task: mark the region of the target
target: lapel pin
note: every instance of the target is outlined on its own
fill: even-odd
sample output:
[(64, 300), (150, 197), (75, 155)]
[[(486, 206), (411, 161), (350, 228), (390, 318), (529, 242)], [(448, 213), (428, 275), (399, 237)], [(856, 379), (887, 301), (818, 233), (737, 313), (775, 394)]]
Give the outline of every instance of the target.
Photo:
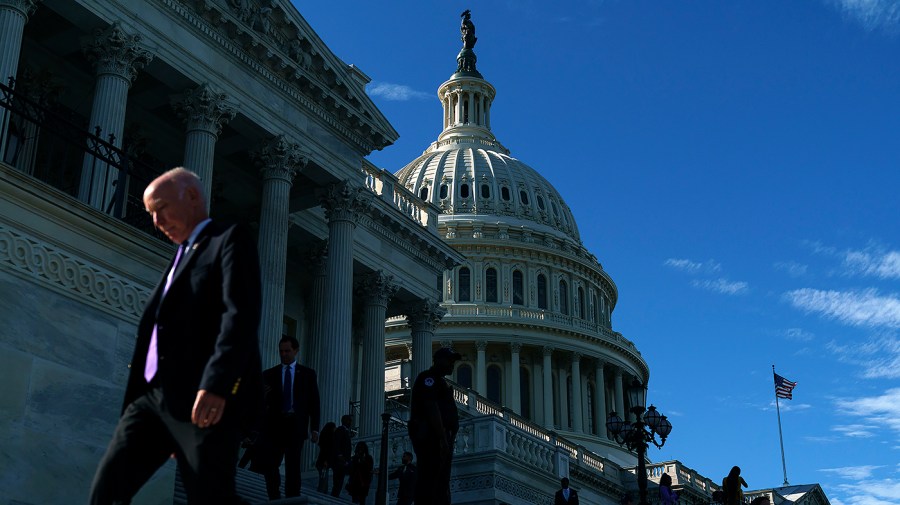
[(196, 243), (192, 245), (191, 250), (196, 250), (200, 244)]

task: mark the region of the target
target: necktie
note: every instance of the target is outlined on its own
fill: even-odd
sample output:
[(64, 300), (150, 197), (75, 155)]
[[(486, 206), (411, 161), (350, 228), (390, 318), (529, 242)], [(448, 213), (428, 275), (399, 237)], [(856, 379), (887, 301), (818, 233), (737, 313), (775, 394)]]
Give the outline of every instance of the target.
[(283, 411), (287, 412), (291, 411), (292, 407), (292, 387), (293, 383), (291, 367), (289, 366), (285, 366), (284, 374), (283, 391)]
[[(149, 383), (156, 374), (158, 366), (157, 339), (157, 325), (154, 324), (151, 336), (151, 339), (146, 360), (144, 374), (145, 380)], [(172, 266), (167, 276), (163, 291), (161, 295), (160, 303), (170, 287), (176, 269), (183, 253), (186, 247), (186, 243), (179, 246)]]

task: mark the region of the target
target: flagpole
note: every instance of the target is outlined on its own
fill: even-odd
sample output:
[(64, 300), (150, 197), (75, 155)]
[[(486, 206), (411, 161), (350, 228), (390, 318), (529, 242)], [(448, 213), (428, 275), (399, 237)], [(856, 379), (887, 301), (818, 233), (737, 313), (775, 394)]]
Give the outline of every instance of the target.
[[(778, 422), (779, 436), (783, 469), (784, 477), (784, 486), (789, 486), (789, 484), (787, 476), (785, 459), (784, 452), (783, 440), (781, 423), (780, 414), (780, 409), (778, 399), (777, 388), (775, 394), (776, 403), (776, 407)], [(774, 364), (772, 366), (773, 378), (775, 374), (775, 369)]]

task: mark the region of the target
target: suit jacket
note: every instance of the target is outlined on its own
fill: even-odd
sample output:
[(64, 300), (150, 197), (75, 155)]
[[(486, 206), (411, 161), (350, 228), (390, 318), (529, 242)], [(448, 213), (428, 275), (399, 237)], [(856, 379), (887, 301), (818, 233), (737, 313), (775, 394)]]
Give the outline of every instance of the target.
[(579, 505), (579, 499), (577, 493), (574, 489), (569, 488), (570, 492), (569, 500), (567, 502), (563, 496), (563, 490), (561, 489), (556, 492), (555, 497), (554, 505)]
[(243, 227), (222, 224), (212, 221), (204, 227), (189, 250), (184, 251), (175, 271), (169, 289), (163, 298), (162, 293), (171, 262), (149, 298), (138, 327), (136, 344), (130, 368), (123, 409), (149, 390), (143, 373), (154, 323), (157, 325), (158, 381), (168, 408), (175, 419), (189, 420), (198, 389), (204, 389), (227, 399), (222, 420), (248, 421), (253, 399), (261, 393), (261, 368), (257, 334), (261, 310), (261, 294), (259, 262), (255, 241)]
[[(292, 418), (295, 424), (293, 428), (297, 430), (301, 440), (307, 439), (310, 431), (319, 431), (320, 421), (320, 400), (315, 371), (297, 363), (294, 368), (293, 381), (293, 409), (295, 414)], [(262, 372), (265, 392), (265, 408), (267, 423), (267, 431), (271, 430), (273, 425), (272, 421), (282, 416), (283, 381), (282, 376), (282, 369), (283, 365), (279, 364)]]
[(398, 503), (404, 503), (411, 502), (414, 496), (415, 483), (416, 479), (416, 469), (415, 464), (411, 463), (407, 465), (402, 465), (388, 475), (388, 479), (399, 479), (399, 486), (397, 496)]
[(351, 433), (349, 428), (342, 425), (336, 428), (334, 436), (334, 446), (332, 458), (332, 468), (336, 471), (344, 471), (351, 461), (352, 455)]

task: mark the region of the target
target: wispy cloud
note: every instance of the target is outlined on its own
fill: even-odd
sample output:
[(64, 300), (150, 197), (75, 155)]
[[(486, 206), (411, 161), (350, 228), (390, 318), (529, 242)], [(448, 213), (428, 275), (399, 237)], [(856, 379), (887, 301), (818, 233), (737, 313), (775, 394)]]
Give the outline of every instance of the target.
[(713, 260), (709, 260), (705, 262), (695, 262), (688, 259), (669, 258), (664, 263), (664, 265), (680, 271), (692, 274), (707, 273), (716, 273), (721, 271), (721, 265), (717, 262)]
[(866, 424), (849, 425), (855, 428), (850, 431), (849, 426), (847, 431), (860, 432), (866, 432), (877, 431), (877, 426), (884, 426), (900, 434), (900, 388), (893, 388), (877, 396), (866, 397), (851, 399), (838, 399), (835, 403), (838, 408), (847, 414), (861, 417), (865, 420)]
[[(812, 408), (812, 404), (800, 403), (793, 403), (793, 401), (785, 401), (783, 402), (779, 402), (778, 409), (782, 412), (799, 411), (803, 411)], [(776, 410), (776, 404), (774, 400), (773, 400), (761, 410), (768, 411), (772, 411)]]
[(806, 275), (808, 269), (807, 265), (798, 263), (793, 261), (789, 261), (785, 262), (775, 262), (774, 267), (778, 270), (786, 272), (789, 276), (797, 278)]
[(821, 469), (818, 471), (832, 473), (842, 478), (854, 480), (859, 480), (871, 478), (873, 471), (884, 466), (866, 465), (860, 466), (850, 466), (846, 467)]
[(844, 263), (850, 274), (860, 274), (868, 276), (874, 276), (883, 279), (900, 279), (900, 251), (888, 251), (868, 249), (869, 250), (852, 251), (847, 251), (844, 258)]
[(847, 437), (854, 438), (870, 438), (875, 436), (875, 432), (878, 430), (877, 426), (862, 424), (851, 424), (849, 425), (837, 425), (832, 427), (832, 430), (842, 434)]
[(784, 337), (790, 340), (801, 342), (807, 342), (811, 341), (815, 338), (814, 334), (808, 331), (804, 330), (800, 328), (789, 328), (783, 332)]
[(722, 294), (735, 295), (746, 293), (748, 290), (749, 286), (747, 282), (739, 281), (730, 281), (724, 278), (719, 278), (712, 280), (702, 280), (696, 279), (691, 282), (692, 286), (703, 289)]
[(863, 377), (869, 379), (900, 379), (900, 339), (893, 335), (887, 335), (882, 337), (874, 338), (867, 343), (848, 345), (840, 345), (835, 342), (829, 342), (826, 347), (832, 354), (838, 357), (841, 361), (861, 366), (863, 370)]
[(896, 0), (829, 0), (830, 3), (837, 6), (843, 14), (859, 23), (867, 30), (872, 31), (878, 29), (895, 32), (900, 21), (900, 1)]
[(820, 290), (809, 288), (803, 288), (785, 293), (784, 297), (795, 307), (808, 312), (820, 313), (824, 316), (850, 325), (874, 327), (900, 328), (900, 299), (895, 295), (881, 296), (876, 289), (869, 289), (861, 291), (846, 291)]
[(434, 94), (416, 90), (406, 85), (382, 82), (372, 82), (368, 88), (368, 94), (373, 97), (380, 97), (390, 101), (400, 101), (419, 100), (432, 98)]

